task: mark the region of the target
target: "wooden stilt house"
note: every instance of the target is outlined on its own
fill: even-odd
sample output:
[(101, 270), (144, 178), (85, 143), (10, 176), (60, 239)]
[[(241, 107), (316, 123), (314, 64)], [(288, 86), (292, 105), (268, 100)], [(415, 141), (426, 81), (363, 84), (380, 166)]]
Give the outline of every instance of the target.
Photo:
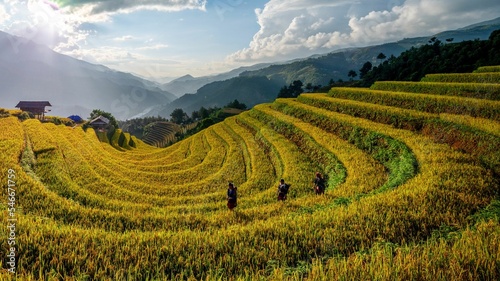
[(23, 112), (24, 111), (32, 113), (37, 119), (44, 120), (45, 116), (45, 112), (46, 113), (51, 110), (46, 111), (45, 107), (49, 106), (53, 106), (47, 101), (20, 101), (16, 106), (16, 108), (20, 108)]
[(109, 119), (100, 115), (89, 122), (89, 125), (93, 127), (95, 131), (103, 131), (108, 129), (110, 123)]

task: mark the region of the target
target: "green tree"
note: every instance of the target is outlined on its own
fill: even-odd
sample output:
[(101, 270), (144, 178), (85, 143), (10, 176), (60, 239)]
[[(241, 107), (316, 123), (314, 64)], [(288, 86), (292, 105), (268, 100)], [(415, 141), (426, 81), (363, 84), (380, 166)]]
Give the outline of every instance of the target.
[(171, 122), (178, 124), (182, 124), (186, 122), (188, 120), (188, 116), (181, 108), (177, 108), (170, 114), (171, 120), (170, 118)]
[(312, 92), (314, 88), (315, 87), (311, 84), (313, 83), (307, 83), (305, 88), (307, 92)]
[(360, 70), (359, 71), (361, 80), (372, 68), (372, 63), (368, 61), (366, 62), (365, 62)]
[(293, 81), (289, 88), (290, 88), (292, 96), (293, 97), (298, 97), (301, 93), (305, 92), (304, 91), (302, 87), (303, 87), (303, 82), (299, 80), (294, 80), (296, 81)]
[(202, 106), (199, 110), (199, 114), (201, 119), (204, 119), (209, 117), (210, 113), (210, 111), (204, 107)]
[(280, 90), (277, 97), (280, 98), (293, 98), (297, 97), (302, 93), (304, 92), (303, 86), (303, 82), (299, 80), (295, 80), (287, 87), (288, 86), (283, 86)]
[(357, 78), (357, 74), (356, 71), (352, 70), (351, 69), (348, 73), (348, 77), (350, 77), (351, 82), (356, 76)]
[(377, 59), (381, 60), (386, 59), (386, 55), (382, 53), (380, 53), (377, 55)]
[(191, 119), (194, 121), (198, 120), (202, 117), (201, 116), (199, 111), (193, 111), (191, 114)]
[(236, 98), (233, 102), (228, 103), (225, 107), (226, 108), (234, 108), (243, 110), (247, 109), (247, 107), (244, 103), (240, 103)]
[(277, 98), (290, 98), (291, 96), (291, 94), (288, 87), (287, 86), (283, 86), (280, 90), (278, 94)]

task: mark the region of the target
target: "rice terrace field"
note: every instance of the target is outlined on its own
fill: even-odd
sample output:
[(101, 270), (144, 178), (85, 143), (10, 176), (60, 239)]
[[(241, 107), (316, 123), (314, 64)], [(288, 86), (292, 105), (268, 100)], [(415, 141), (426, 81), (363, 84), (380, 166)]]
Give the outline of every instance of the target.
[[(22, 122), (15, 116), (0, 118), (0, 173), (2, 190), (1, 267), (0, 280), (198, 280), (500, 280), (500, 208), (499, 193), (500, 159), (500, 67), (482, 67), (473, 73), (428, 75), (419, 82), (377, 82), (370, 88), (332, 88), (328, 93), (300, 95), (297, 99), (278, 99), (272, 103), (262, 104), (164, 149), (154, 148), (129, 135), (126, 141), (135, 144), (119, 150), (97, 139), (95, 131), (56, 125), (31, 119)], [(315, 196), (311, 182), (317, 170), (328, 176), (328, 186), (324, 195)], [(238, 189), (238, 205), (233, 212), (226, 208), (227, 181), (233, 181)], [(292, 185), (286, 202), (276, 202), (276, 191), (280, 177)]]

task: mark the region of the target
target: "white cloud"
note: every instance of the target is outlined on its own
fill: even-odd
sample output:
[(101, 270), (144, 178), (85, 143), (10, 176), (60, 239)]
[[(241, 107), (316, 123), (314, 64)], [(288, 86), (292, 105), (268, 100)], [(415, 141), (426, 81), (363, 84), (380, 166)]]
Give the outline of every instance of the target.
[[(123, 43), (132, 42), (139, 44), (140, 37), (129, 35), (111, 38), (108, 43), (114, 42), (123, 45), (115, 47), (101, 45), (104, 41), (95, 41), (94, 38), (99, 38), (102, 34), (99, 28), (105, 25), (112, 26), (115, 14), (129, 13), (139, 10), (178, 11), (188, 9), (205, 10), (206, 0), (173, 0), (169, 1), (149, 0), (134, 1), (130, 0), (96, 1), (64, 1), (65, 5), (59, 6), (49, 0), (2, 0), (0, 4), (0, 29), (7, 32), (47, 46), (58, 52), (94, 63), (105, 64), (115, 67), (117, 66), (138, 64), (138, 60), (153, 61), (139, 53), (143, 52), (165, 49), (168, 45), (159, 43), (151, 45), (152, 38), (146, 46), (132, 49), (132, 45)], [(88, 46), (95, 43), (99, 45)]]
[(1, 24), (6, 21), (10, 19), (10, 15), (6, 12), (5, 8), (2, 3), (1, 5), (0, 3), (0, 24)]
[(115, 41), (121, 42), (133, 40), (135, 38), (131, 35), (127, 35), (119, 37), (112, 39)]
[(287, 59), (309, 55), (316, 52), (324, 52), (345, 47), (368, 45), (401, 39), (407, 37), (430, 35), (444, 30), (460, 28), (467, 25), (497, 17), (500, 13), (500, 2), (496, 0), (406, 0), (380, 1), (368, 0), (349, 1), (339, 0), (312, 1), (305, 0), (270, 0), (263, 9), (255, 10), (260, 29), (254, 36), (248, 47), (238, 51), (228, 56), (226, 61), (239, 62), (257, 62), (271, 59), (276, 60)]
[(7, 32), (47, 46), (58, 51), (63, 50), (77, 48), (79, 43), (83, 41), (87, 36), (89, 32), (80, 30), (78, 27), (82, 22), (81, 18), (76, 15), (70, 15), (59, 9), (53, 2), (46, 0), (32, 0), (24, 1), (6, 0), (3, 8), (8, 17), (3, 18), (3, 22), (0, 20), (0, 28)]
[(130, 13), (139, 10), (153, 10), (170, 12), (191, 9), (205, 10), (207, 0), (171, 0), (167, 1), (153, 0), (142, 0), (138, 1), (134, 0), (115, 0), (111, 1), (103, 0), (88, 0), (83, 4), (79, 3), (82, 1), (71, 0), (73, 1), (66, 1), (66, 7), (69, 7), (75, 10), (84, 9), (87, 15), (93, 15), (115, 13)]
[(156, 45), (147, 46), (136, 48), (136, 50), (142, 50), (140, 51), (149, 50), (157, 50), (164, 49), (170, 47), (166, 44), (154, 44)]

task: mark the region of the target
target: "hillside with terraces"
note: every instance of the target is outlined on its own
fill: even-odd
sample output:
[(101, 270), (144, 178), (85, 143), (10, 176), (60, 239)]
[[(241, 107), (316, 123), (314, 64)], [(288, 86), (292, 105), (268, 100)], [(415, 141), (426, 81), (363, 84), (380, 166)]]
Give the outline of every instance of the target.
[[(229, 118), (166, 148), (154, 147), (127, 135), (113, 137), (118, 144), (126, 144), (126, 149), (118, 150), (108, 143), (100, 142), (94, 131), (55, 125), (31, 119), (22, 122), (13, 116), (0, 118), (0, 171), (4, 193), (2, 219), (5, 224), (15, 217), (15, 246), (6, 239), (0, 241), (2, 250), (14, 248), (17, 277), (24, 280), (296, 280), (500, 280), (500, 274), (500, 66), (478, 68), (474, 73), (428, 75), (419, 82), (377, 82), (370, 88), (333, 88), (327, 93), (303, 94), (294, 99), (278, 99)], [(317, 170), (328, 176), (328, 186), (324, 195), (314, 195), (311, 182)], [(226, 210), (226, 193), (229, 180), (238, 187), (238, 205), (234, 211)], [(286, 202), (276, 202), (276, 188), (281, 177), (292, 186)], [(15, 280), (9, 272), (9, 257), (3, 256), (1, 279)]]
[(147, 144), (158, 147), (164, 147), (174, 142), (176, 133), (181, 131), (181, 126), (177, 124), (170, 122), (163, 122), (159, 121), (154, 123), (150, 125), (150, 133), (146, 134), (142, 140)]

